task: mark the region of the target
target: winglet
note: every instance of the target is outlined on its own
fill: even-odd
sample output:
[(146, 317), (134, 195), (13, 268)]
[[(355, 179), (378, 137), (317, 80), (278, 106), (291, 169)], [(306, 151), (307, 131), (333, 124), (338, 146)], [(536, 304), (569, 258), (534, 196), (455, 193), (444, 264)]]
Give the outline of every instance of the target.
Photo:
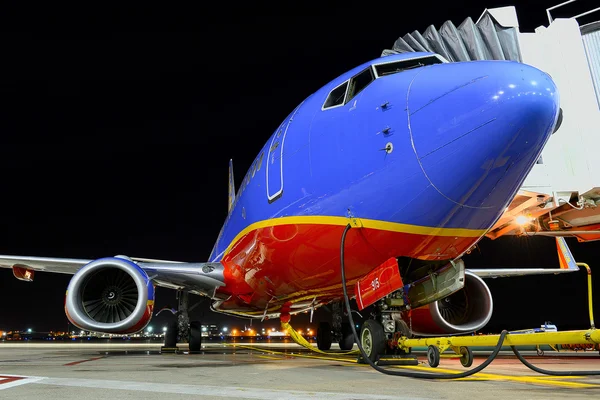
[(228, 213), (232, 209), (235, 198), (235, 188), (234, 181), (233, 168), (232, 159), (230, 159), (229, 164), (229, 180), (228, 191), (229, 189), (228, 196)]
[(556, 237), (557, 248), (560, 266), (560, 269), (567, 270), (579, 270), (579, 267), (577, 266), (573, 256), (565, 241), (564, 237)]

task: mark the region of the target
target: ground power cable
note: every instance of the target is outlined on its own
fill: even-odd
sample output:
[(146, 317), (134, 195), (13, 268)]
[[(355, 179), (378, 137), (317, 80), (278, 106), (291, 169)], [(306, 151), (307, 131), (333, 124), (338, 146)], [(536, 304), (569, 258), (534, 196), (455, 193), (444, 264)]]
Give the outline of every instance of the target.
[(515, 346), (510, 346), (512, 350), (519, 360), (526, 366), (532, 370), (539, 373), (547, 375), (558, 376), (581, 376), (596, 375), (600, 375), (600, 371), (553, 371), (540, 368), (528, 362), (520, 353)]

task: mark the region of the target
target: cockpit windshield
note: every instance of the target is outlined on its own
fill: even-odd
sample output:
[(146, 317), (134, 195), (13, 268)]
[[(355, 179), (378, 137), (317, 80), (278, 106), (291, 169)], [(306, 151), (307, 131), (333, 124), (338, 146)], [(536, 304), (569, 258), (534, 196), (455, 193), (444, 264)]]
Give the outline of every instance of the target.
[(421, 67), (429, 65), (447, 62), (441, 57), (434, 54), (429, 56), (423, 56), (415, 58), (384, 62), (371, 65), (360, 72), (353, 77), (334, 88), (328, 95), (322, 107), (323, 110), (342, 106), (346, 104), (375, 80), (384, 76), (401, 72), (407, 70)]
[(428, 65), (442, 63), (442, 60), (441, 60), (435, 56), (428, 56), (415, 59), (402, 60), (378, 64), (375, 64), (374, 67), (378, 77), (384, 76), (401, 72), (405, 70), (412, 69)]

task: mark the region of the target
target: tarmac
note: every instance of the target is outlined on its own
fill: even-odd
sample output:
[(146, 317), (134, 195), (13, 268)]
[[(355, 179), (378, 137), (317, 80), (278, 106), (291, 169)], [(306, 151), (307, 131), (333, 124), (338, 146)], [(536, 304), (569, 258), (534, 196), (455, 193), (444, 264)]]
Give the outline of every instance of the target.
[[(205, 342), (199, 354), (189, 354), (186, 344), (179, 344), (177, 353), (161, 352), (161, 343), (134, 343), (0, 342), (0, 399), (85, 399), (247, 399), (416, 399), (510, 399), (600, 398), (600, 376), (549, 376), (536, 373), (525, 366), (511, 353), (503, 352), (483, 371), (466, 378), (449, 380), (408, 378), (388, 375), (377, 371), (367, 364), (358, 363), (356, 354), (345, 354), (333, 345), (329, 354), (318, 354), (293, 343), (239, 343)], [(528, 361), (544, 369), (563, 371), (600, 370), (600, 356), (597, 351), (562, 352), (548, 351), (541, 357), (530, 351), (524, 353)], [(442, 358), (439, 368), (429, 368), (425, 352), (416, 351), (419, 366), (384, 366), (388, 371), (413, 371), (457, 374), (466, 370), (457, 359)], [(474, 368), (486, 359), (491, 351), (475, 351)]]

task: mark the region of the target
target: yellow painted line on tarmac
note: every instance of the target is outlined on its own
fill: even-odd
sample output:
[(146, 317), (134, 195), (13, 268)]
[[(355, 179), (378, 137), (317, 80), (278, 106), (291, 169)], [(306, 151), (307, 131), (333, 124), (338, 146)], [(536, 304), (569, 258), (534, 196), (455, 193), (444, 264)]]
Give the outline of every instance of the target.
[[(469, 377), (461, 378), (455, 380), (468, 381), (506, 381), (538, 385), (571, 388), (600, 388), (600, 385), (579, 382), (567, 381), (562, 381), (565, 379), (575, 379), (584, 377), (566, 376), (523, 376), (495, 374), (479, 372)], [(320, 355), (293, 354), (267, 349), (243, 345), (227, 344), (230, 346), (237, 347), (274, 354), (282, 355), (288, 357), (296, 357), (335, 361), (350, 363), (347, 365), (366, 367), (372, 368), (367, 364), (358, 364), (357, 359), (347, 357), (343, 358)], [(408, 369), (432, 373), (442, 373), (459, 374), (463, 372), (459, 370), (443, 368), (433, 368), (426, 366), (387, 366), (398, 369)], [(272, 358), (279, 360), (281, 358)]]
[[(571, 376), (553, 376), (551, 377), (542, 375), (538, 377), (534, 376), (522, 376), (510, 375), (494, 374), (479, 372), (470, 377), (458, 378), (455, 380), (464, 380), (462, 381), (472, 380), (509, 381), (523, 383), (535, 384), (549, 386), (576, 388), (598, 388), (600, 385), (568, 381), (562, 381), (562, 379), (571, 379), (576, 378)], [(414, 366), (398, 366), (395, 368), (410, 369), (428, 372), (446, 373), (457, 374), (461, 373), (462, 371), (450, 369), (437, 368)]]
[(317, 359), (355, 363), (357, 363), (357, 360), (352, 358), (344, 358), (330, 357), (323, 355), (318, 355), (314, 356), (303, 354), (293, 354), (267, 349), (249, 346), (231, 344), (227, 344), (230, 346), (243, 348), (268, 353), (277, 354), (289, 357), (297, 357)]
[(257, 357), (261, 358), (275, 360), (282, 360), (282, 358), (280, 357), (271, 357), (269, 356), (261, 355)]

